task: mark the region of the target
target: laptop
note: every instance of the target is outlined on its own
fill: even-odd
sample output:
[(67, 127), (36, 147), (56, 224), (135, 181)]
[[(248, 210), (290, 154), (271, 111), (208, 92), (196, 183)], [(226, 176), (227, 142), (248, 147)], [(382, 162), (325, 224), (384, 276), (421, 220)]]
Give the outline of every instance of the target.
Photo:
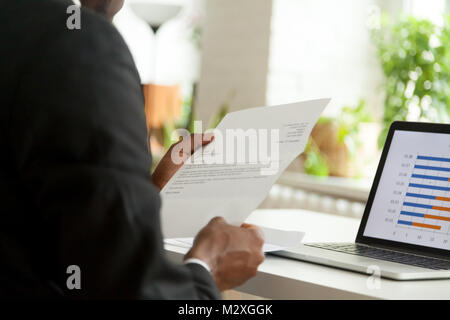
[(394, 122), (390, 128), (386, 142), (360, 225), (358, 233), (354, 243), (305, 243), (297, 248), (274, 252), (275, 255), (364, 273), (373, 273), (376, 269), (381, 277), (398, 280), (437, 279), (450, 278), (450, 125), (440, 124), (405, 122)]

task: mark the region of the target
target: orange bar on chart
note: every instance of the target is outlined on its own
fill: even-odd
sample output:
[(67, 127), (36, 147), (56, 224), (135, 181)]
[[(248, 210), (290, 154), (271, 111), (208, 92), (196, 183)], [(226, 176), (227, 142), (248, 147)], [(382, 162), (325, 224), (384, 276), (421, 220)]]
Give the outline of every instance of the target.
[(450, 217), (437, 216), (437, 215), (424, 214), (424, 218), (435, 219), (435, 220), (450, 221)]
[(414, 222), (412, 222), (412, 226), (414, 226), (419, 227), (432, 229), (436, 230), (440, 230), (441, 228), (441, 226), (426, 224)]
[(450, 212), (450, 208), (448, 207), (432, 206), (432, 209), (437, 210), (443, 211), (447, 211)]
[(450, 202), (450, 198), (448, 197), (444, 197), (436, 196), (435, 199), (438, 200), (442, 201), (446, 201)]

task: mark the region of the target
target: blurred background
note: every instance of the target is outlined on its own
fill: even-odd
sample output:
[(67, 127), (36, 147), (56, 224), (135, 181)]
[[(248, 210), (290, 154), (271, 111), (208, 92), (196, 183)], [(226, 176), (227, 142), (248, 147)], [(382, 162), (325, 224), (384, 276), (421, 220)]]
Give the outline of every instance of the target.
[(332, 101), (314, 129), (306, 150), (283, 174), (260, 207), (265, 208), (301, 208), (357, 217), (361, 217), (389, 125), (395, 120), (450, 122), (450, 0), (149, 0), (126, 0), (124, 8), (113, 20), (130, 48), (141, 77), (146, 103), (147, 125), (151, 134), (150, 142), (155, 164), (172, 143), (171, 134), (177, 127), (192, 130), (193, 120), (203, 120), (203, 130), (214, 127), (227, 112), (250, 107), (278, 104), (331, 96)]

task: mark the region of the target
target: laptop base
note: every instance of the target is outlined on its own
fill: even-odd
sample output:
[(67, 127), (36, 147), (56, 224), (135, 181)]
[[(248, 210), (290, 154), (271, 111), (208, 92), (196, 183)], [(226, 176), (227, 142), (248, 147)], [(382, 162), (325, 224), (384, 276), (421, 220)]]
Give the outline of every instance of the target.
[(446, 279), (450, 278), (450, 270), (436, 270), (399, 263), (387, 261), (356, 255), (323, 249), (306, 245), (302, 245), (297, 248), (273, 252), (271, 254), (277, 256), (328, 266), (341, 269), (353, 271), (371, 276), (377, 273), (384, 278), (403, 281), (408, 280)]

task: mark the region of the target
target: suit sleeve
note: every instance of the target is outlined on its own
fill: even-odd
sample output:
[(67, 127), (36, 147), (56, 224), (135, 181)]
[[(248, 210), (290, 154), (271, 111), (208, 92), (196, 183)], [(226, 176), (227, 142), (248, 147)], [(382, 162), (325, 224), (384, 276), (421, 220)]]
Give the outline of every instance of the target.
[[(109, 22), (88, 11), (82, 11), (82, 30), (66, 30), (64, 24), (57, 28), (58, 34), (47, 35), (41, 46), (39, 56), (28, 62), (18, 89), (19, 102), (11, 117), (11, 142), (18, 171), (29, 195), (36, 215), (45, 223), (39, 243), (43, 243), (35, 257), (36, 266), (68, 296), (80, 298), (196, 299), (217, 299), (221, 297), (209, 273), (194, 266), (183, 266), (170, 263), (164, 253), (159, 217), (160, 201), (158, 190), (151, 184), (150, 173), (151, 160), (147, 149), (143, 99), (138, 75), (128, 49), (119, 34)], [(71, 265), (78, 265), (81, 271), (81, 290), (69, 290), (66, 285), (67, 269)]]

